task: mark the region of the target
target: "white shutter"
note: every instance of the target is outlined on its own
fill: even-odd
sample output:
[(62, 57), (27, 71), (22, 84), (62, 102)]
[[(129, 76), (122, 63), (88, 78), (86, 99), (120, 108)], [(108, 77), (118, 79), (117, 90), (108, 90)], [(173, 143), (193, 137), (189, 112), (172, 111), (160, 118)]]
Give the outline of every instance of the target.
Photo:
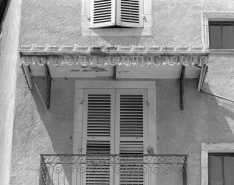
[(94, 161), (92, 157), (87, 156), (86, 165), (86, 172), (83, 183), (87, 185), (100, 184), (106, 185), (113, 184), (114, 180), (116, 185), (134, 184), (143, 185), (147, 180), (143, 171), (144, 167), (142, 163), (144, 159), (141, 156), (137, 157), (124, 157), (116, 158), (116, 162), (122, 164), (117, 164), (114, 169), (108, 165), (108, 162), (104, 160), (109, 160), (109, 158), (104, 156), (110, 154), (133, 155), (140, 155), (146, 153), (146, 147), (148, 146), (147, 135), (147, 90), (143, 89), (116, 89), (118, 90), (110, 89), (86, 89), (84, 92), (84, 99), (83, 130), (82, 145), (84, 149), (84, 153), (94, 155), (99, 154), (103, 157), (96, 157)]
[[(86, 174), (85, 181), (86, 185), (92, 185), (98, 183), (105, 185), (109, 185), (113, 180), (113, 175), (112, 168), (105, 162), (109, 159), (108, 155), (114, 152), (114, 127), (113, 129), (114, 121), (114, 117), (113, 113), (114, 109), (114, 90), (84, 90), (84, 96), (85, 100), (84, 105), (84, 114), (83, 133), (82, 144), (84, 149), (84, 153), (93, 155), (99, 155), (99, 153), (101, 157), (96, 156), (94, 161), (93, 157), (87, 157), (86, 162)], [(106, 154), (108, 156), (101, 156)]]
[(116, 21), (118, 26), (131, 27), (143, 27), (143, 0), (118, 0), (117, 3), (117, 21)]
[(91, 0), (90, 16), (90, 27), (93, 28), (105, 27), (114, 26), (115, 24), (116, 5), (116, 1), (114, 0)]
[[(142, 90), (133, 89), (129, 90), (116, 90), (116, 108), (115, 137), (115, 150), (116, 154), (131, 155), (143, 154), (146, 153), (147, 139), (147, 107), (146, 103), (147, 97), (147, 90)], [(138, 157), (128, 158), (130, 157), (122, 158), (120, 156), (119, 162), (121, 163), (120, 168), (120, 173), (116, 177), (116, 184), (124, 185), (125, 184), (144, 184), (144, 180), (143, 165), (139, 161), (143, 162), (143, 157)], [(137, 165), (137, 161), (139, 162)]]

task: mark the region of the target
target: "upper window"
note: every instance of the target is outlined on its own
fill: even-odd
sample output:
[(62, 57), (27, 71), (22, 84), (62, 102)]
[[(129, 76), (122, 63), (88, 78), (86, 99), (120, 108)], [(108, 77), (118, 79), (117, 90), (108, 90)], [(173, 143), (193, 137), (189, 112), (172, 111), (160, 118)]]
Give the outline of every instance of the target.
[(215, 21), (211, 21), (210, 23), (209, 21), (209, 37), (210, 49), (234, 49), (234, 22), (228, 21), (219, 22)]
[(90, 22), (90, 27), (93, 28), (108, 27), (112, 26), (129, 27), (143, 27), (143, 0), (91, 0)]
[(152, 20), (152, 0), (82, 0), (82, 9), (81, 20), (82, 36), (122, 36), (120, 37), (127, 36), (151, 36)]
[(234, 183), (234, 174), (233, 176), (234, 168), (234, 154), (226, 153), (210, 153), (209, 156), (209, 180), (208, 184), (211, 185), (233, 185)]

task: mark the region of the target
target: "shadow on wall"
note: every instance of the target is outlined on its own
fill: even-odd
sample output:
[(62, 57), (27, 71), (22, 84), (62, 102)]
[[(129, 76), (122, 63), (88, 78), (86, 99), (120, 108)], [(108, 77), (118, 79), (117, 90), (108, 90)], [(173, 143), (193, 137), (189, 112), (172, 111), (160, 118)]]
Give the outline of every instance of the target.
[[(32, 92), (27, 89), (23, 75), (20, 72), (17, 82), (16, 104), (14, 126), (14, 133), (12, 155), (11, 182), (13, 184), (19, 183), (27, 185), (35, 183), (35, 179), (40, 178), (39, 159), (40, 154), (49, 154), (53, 153), (60, 154), (71, 154), (73, 150), (72, 139), (73, 133), (74, 101), (75, 81), (71, 79), (67, 80), (60, 78), (53, 79), (52, 83), (51, 106), (50, 110), (46, 110), (46, 83), (43, 77), (34, 77), (33, 82), (34, 86)], [(189, 184), (194, 185), (199, 184), (200, 170), (200, 161), (201, 143), (225, 143), (234, 142), (234, 104), (226, 101), (215, 98), (197, 91), (197, 80), (192, 80), (186, 79), (184, 99), (185, 107), (184, 111), (180, 111), (179, 103), (179, 83), (175, 80), (156, 80), (156, 96), (157, 134), (158, 138), (157, 151), (160, 154), (188, 154), (188, 174)], [(164, 180), (163, 185), (177, 185), (176, 182), (181, 182), (181, 177), (177, 176), (178, 179), (169, 178), (161, 176), (158, 178), (159, 184)], [(71, 185), (71, 173), (65, 173), (66, 178)], [(206, 90), (209, 91), (209, 85), (206, 83)], [(66, 168), (63, 164), (62, 171)], [(41, 177), (40, 184), (42, 184)]]
[[(45, 78), (39, 77), (33, 79), (34, 86), (32, 92), (33, 98), (35, 102), (41, 121), (41, 126), (45, 128), (45, 131), (48, 135), (46, 139), (48, 143), (47, 144), (52, 146), (53, 153), (58, 154), (72, 154), (73, 150), (73, 135), (74, 113), (74, 104), (75, 80), (67, 80), (59, 78), (60, 79), (53, 79), (52, 83), (51, 96), (51, 103), (50, 110), (46, 110), (46, 85)], [(57, 165), (54, 169), (55, 174), (59, 174), (61, 169), (63, 172), (64, 165), (62, 166)], [(65, 174), (67, 178), (66, 178), (71, 184), (71, 175), (69, 174)], [(40, 145), (40, 141), (34, 144)], [(43, 184), (41, 178), (40, 180), (40, 184)], [(47, 154), (52, 154), (49, 150)], [(43, 154), (46, 154), (45, 151), (43, 151)], [(41, 152), (37, 155), (42, 154)]]
[[(227, 143), (234, 142), (234, 103), (229, 102), (198, 92), (197, 89), (198, 80), (186, 79), (185, 85), (184, 104), (184, 111), (180, 111), (179, 88), (179, 84), (177, 80), (156, 80), (156, 92), (157, 130), (157, 135), (158, 139), (157, 146), (157, 152), (160, 154), (188, 154), (188, 184), (195, 185), (200, 184), (200, 163), (201, 143)], [(178, 185), (182, 177), (177, 179), (169, 178), (165, 175), (163, 175), (158, 177), (158, 184), (169, 185)], [(209, 85), (206, 83), (206, 89), (209, 90)]]
[[(116, 28), (116, 31), (113, 31), (114, 28), (110, 29), (111, 28), (102, 28), (100, 29), (92, 29), (92, 31), (98, 35), (98, 37), (102, 38), (103, 39), (103, 43), (98, 43), (98, 45), (103, 46), (107, 46), (106, 43), (110, 43), (109, 44), (108, 46), (112, 46), (114, 47), (116, 45), (127, 46), (134, 45), (138, 45), (142, 37), (141, 35), (142, 35), (143, 28), (120, 28)], [(118, 31), (118, 34), (122, 34), (120, 33), (123, 32), (123, 35), (125, 35), (126, 30), (131, 34), (133, 31), (135, 34), (135, 36), (116, 36), (112, 34)], [(111, 32), (109, 34), (113, 36), (108, 36), (108, 34), (104, 34), (107, 31)], [(88, 37), (91, 39), (89, 40), (94, 39), (94, 41), (95, 41), (96, 37)], [(101, 35), (107, 35), (105, 36), (99, 36)], [(96, 42), (94, 42), (93, 43), (96, 45)]]
[[(234, 109), (233, 104), (199, 92), (197, 90), (197, 80), (193, 80), (187, 79), (185, 85), (185, 90), (184, 101), (185, 107), (184, 111), (180, 111), (179, 92), (179, 83), (175, 80), (156, 80), (156, 93), (157, 99), (156, 103), (157, 109), (157, 125), (158, 147), (158, 154), (188, 154), (189, 156), (188, 168), (189, 184), (194, 185), (198, 182), (200, 171), (200, 149), (201, 143), (223, 143), (234, 142)], [(72, 144), (74, 108), (74, 80), (55, 79), (52, 83), (51, 106), (50, 110), (45, 110), (45, 91), (45, 80), (42, 78), (34, 80), (35, 87), (32, 93), (43, 124), (47, 132), (55, 154), (72, 154)], [(163, 185), (180, 185), (182, 176), (171, 176), (161, 175), (157, 177), (160, 185), (163, 181)], [(65, 172), (66, 179), (70, 184), (72, 181), (72, 176), (67, 170), (67, 165), (63, 165), (57, 169), (59, 169)], [(206, 84), (206, 90), (210, 87)]]

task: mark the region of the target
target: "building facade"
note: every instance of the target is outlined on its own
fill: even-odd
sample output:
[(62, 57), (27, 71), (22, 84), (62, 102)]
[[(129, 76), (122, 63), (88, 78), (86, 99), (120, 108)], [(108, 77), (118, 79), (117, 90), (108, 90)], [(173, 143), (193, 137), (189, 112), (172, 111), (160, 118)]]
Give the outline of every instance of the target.
[(0, 61), (1, 65), (0, 72), (0, 126), (0, 156), (2, 160), (2, 164), (0, 168), (0, 174), (1, 184), (6, 185), (10, 184), (11, 150), (12, 152), (13, 129), (15, 101), (16, 79), (17, 71), (17, 67), (19, 63), (19, 32), (20, 26), (21, 4), (21, 0), (17, 1), (13, 0), (12, 1), (2, 0), (0, 3), (0, 21), (1, 25), (0, 30)]
[(202, 185), (233, 184), (234, 144), (234, 107), (233, 80), (234, 18), (234, 2), (230, 0), (222, 1), (199, 0), (194, 1), (138, 0), (87, 0), (55, 1), (33, 0), (23, 2), (20, 40), (21, 64), (18, 71), (13, 136), (11, 175), (11, 184), (123, 184)]

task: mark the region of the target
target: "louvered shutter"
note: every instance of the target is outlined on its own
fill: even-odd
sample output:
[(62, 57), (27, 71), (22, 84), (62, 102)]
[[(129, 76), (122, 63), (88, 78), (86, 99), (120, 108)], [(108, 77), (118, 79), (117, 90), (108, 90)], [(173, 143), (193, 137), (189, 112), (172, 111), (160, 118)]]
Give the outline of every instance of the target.
[(118, 26), (131, 27), (143, 27), (143, 0), (118, 0), (117, 3), (117, 14), (116, 21)]
[[(115, 137), (115, 152), (118, 154), (129, 155), (133, 155), (142, 154), (146, 153), (147, 141), (147, 106), (146, 108), (147, 90), (130, 90), (117, 90), (116, 95), (116, 108)], [(143, 157), (136, 157), (132, 158), (126, 157), (127, 158), (122, 157), (124, 158), (120, 158), (121, 165), (120, 166), (120, 172), (116, 179), (116, 183), (121, 185), (128, 184), (144, 184), (143, 164), (137, 164), (137, 161), (143, 161)], [(135, 165), (133, 161), (136, 161)]]
[(116, 5), (116, 0), (91, 0), (91, 4), (90, 15), (91, 15), (90, 26), (92, 28), (107, 27), (116, 25), (115, 24)]
[[(98, 183), (105, 185), (109, 185), (113, 181), (113, 177), (112, 168), (105, 162), (109, 160), (108, 154), (114, 153), (114, 118), (114, 91), (109, 89), (105, 90), (84, 90), (84, 96), (85, 100), (84, 105), (84, 114), (83, 133), (82, 144), (86, 154), (91, 155), (99, 155), (93, 161), (93, 157), (87, 157), (86, 176), (85, 181), (86, 185), (92, 185)], [(105, 157), (105, 153), (107, 156)]]

